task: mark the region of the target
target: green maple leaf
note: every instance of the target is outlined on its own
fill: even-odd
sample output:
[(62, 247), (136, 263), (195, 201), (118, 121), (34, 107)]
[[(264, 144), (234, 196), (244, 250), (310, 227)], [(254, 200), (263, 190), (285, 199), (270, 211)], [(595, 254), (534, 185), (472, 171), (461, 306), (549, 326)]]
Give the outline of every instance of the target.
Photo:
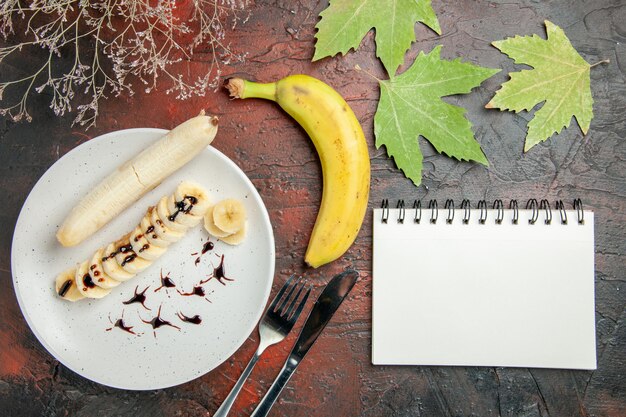
[(423, 157), (418, 142), (418, 135), (425, 137), (438, 151), (461, 160), (472, 160), (488, 166), (488, 162), (472, 132), (470, 122), (464, 117), (465, 109), (444, 102), (441, 97), (449, 95), (467, 93), (500, 70), (480, 67), (458, 60), (450, 61), (440, 59), (441, 46), (437, 46), (430, 54), (420, 53), (410, 68), (400, 75), (388, 81), (379, 81), (381, 94), (374, 122), (374, 126), (377, 148), (384, 144), (390, 157), (393, 157), (398, 167), (417, 185), (421, 184), (422, 162)]
[(404, 62), (404, 55), (416, 39), (414, 30), (415, 22), (422, 22), (441, 35), (439, 23), (431, 5), (431, 0), (331, 0), (328, 8), (320, 13), (321, 21), (315, 26), (318, 30), (315, 36), (317, 39), (313, 61), (340, 53), (345, 54), (352, 48), (356, 50), (359, 46), (360, 42), (370, 29), (375, 28), (376, 54), (381, 60), (391, 78), (394, 76), (398, 67)]
[(593, 101), (590, 88), (590, 66), (573, 47), (562, 29), (546, 20), (547, 41), (536, 35), (511, 38), (491, 43), (518, 63), (527, 64), (535, 69), (511, 73), (509, 79), (485, 107), (517, 112), (530, 110), (539, 103), (545, 102), (529, 122), (524, 151), (545, 140), (569, 125), (574, 115), (583, 133), (587, 134), (593, 114), (592, 107)]

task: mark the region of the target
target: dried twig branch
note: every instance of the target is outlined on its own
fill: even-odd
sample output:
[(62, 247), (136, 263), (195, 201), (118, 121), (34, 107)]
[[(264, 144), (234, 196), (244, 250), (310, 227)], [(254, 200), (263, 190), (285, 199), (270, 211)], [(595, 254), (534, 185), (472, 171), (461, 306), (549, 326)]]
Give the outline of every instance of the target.
[[(74, 123), (88, 127), (95, 124), (99, 111), (99, 101), (108, 95), (135, 94), (134, 82), (138, 82), (148, 94), (160, 85), (167, 85), (166, 93), (182, 100), (195, 96), (204, 96), (206, 92), (217, 88), (222, 66), (245, 58), (244, 54), (236, 54), (225, 41), (225, 22), (230, 21), (233, 27), (239, 22), (247, 20), (246, 11), (249, 0), (78, 0), (4, 0), (0, 5), (0, 35), (5, 41), (0, 48), (0, 66), (20, 54), (45, 51), (43, 60), (27, 75), (8, 80), (0, 74), (0, 114), (6, 115), (16, 121), (32, 119), (28, 111), (28, 100), (33, 92), (50, 91), (52, 96), (50, 106), (57, 116), (76, 111)], [(191, 59), (193, 53), (201, 48), (213, 56), (205, 75), (194, 80), (188, 80), (175, 70), (177, 64)], [(16, 102), (6, 104), (2, 94), (9, 88), (19, 91)], [(59, 70), (59, 63), (69, 63), (72, 67)], [(10, 44), (15, 36), (19, 35), (20, 43)]]

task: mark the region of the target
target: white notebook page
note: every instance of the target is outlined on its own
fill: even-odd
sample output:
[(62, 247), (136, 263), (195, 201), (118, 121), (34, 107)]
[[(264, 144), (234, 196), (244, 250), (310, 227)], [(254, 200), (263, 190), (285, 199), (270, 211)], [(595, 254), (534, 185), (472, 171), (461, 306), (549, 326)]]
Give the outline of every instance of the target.
[(594, 286), (594, 220), (592, 212), (584, 211), (584, 225), (578, 224), (576, 211), (567, 211), (568, 225), (561, 224), (559, 213), (554, 210), (551, 225), (544, 224), (543, 211), (534, 225), (527, 224), (532, 212), (519, 209), (519, 224), (512, 224), (512, 211), (505, 210), (502, 224), (495, 224), (495, 210), (488, 210), (486, 224), (478, 224), (479, 210), (471, 210), (469, 225), (461, 222), (463, 211), (457, 209), (454, 221), (450, 225), (445, 222), (447, 211), (440, 208), (437, 224), (429, 223), (430, 211), (424, 208), (420, 224), (413, 223), (413, 209), (406, 209), (406, 218), (403, 224), (397, 222), (398, 209), (390, 209), (388, 224), (381, 223), (382, 209), (374, 209), (372, 363), (377, 364), (495, 366), (596, 369)]

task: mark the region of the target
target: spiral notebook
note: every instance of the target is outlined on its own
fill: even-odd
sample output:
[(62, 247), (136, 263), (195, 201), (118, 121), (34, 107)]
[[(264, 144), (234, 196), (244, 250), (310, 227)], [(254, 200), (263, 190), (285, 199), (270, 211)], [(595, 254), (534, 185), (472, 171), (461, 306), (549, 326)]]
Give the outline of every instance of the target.
[(551, 209), (548, 202), (532, 200), (523, 208), (513, 201), (505, 206), (500, 200), (488, 205), (484, 200), (472, 209), (467, 199), (456, 206), (450, 199), (441, 208), (433, 199), (422, 208), (420, 202), (404, 205), (403, 201), (373, 211), (373, 267), (372, 364), (529, 367), (579, 369), (596, 369), (594, 286), (594, 217), (592, 211), (584, 211), (578, 199), (572, 211), (559, 202)]

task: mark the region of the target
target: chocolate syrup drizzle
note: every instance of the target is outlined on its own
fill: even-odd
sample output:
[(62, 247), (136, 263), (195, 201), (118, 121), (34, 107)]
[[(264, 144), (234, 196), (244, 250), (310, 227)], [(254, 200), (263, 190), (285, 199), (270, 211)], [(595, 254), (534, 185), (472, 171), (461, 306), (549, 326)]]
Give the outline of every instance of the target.
[(67, 293), (71, 287), (72, 285), (73, 280), (69, 279), (70, 280), (65, 281), (63, 285), (59, 288), (58, 294), (60, 297), (64, 297)]
[[(108, 260), (113, 258), (119, 253), (124, 253), (131, 252), (136, 256), (132, 250), (132, 247), (130, 243), (126, 245), (124, 245), (114, 250), (106, 256), (102, 257), (101, 261), (104, 262), (108, 261)], [(124, 263), (124, 264), (127, 262), (125, 258)], [(133, 260), (128, 261), (129, 262)]]
[[(197, 198), (193, 196), (189, 196), (185, 195), (183, 200), (174, 202), (177, 209), (173, 214), (172, 212), (168, 218), (170, 221), (174, 221), (180, 212), (187, 214), (192, 210), (194, 205), (198, 202)], [(189, 200), (189, 205), (185, 204), (185, 200)]]
[(110, 328), (105, 329), (106, 331), (110, 331), (116, 327), (121, 329), (122, 330), (137, 336), (140, 336), (132, 330), (135, 326), (128, 326), (123, 322), (124, 311), (122, 311), (122, 317), (116, 320), (114, 324), (109, 315), (109, 321), (114, 325)]
[(83, 286), (84, 284), (83, 291), (87, 291), (88, 289), (93, 288), (95, 287), (95, 283), (93, 281), (91, 277), (87, 272), (82, 278)]
[(201, 256), (214, 249), (214, 243), (208, 239), (206, 239), (208, 240), (204, 243), (200, 254), (197, 252), (192, 253), (191, 255), (194, 256), (198, 255), (194, 262), (195, 266), (198, 266), (201, 261)]
[(145, 305), (146, 298), (145, 293), (149, 287), (149, 286), (144, 289), (143, 291), (139, 292), (138, 291), (138, 287), (137, 285), (134, 291), (134, 296), (128, 300), (123, 302), (123, 304), (128, 305), (134, 303), (141, 303), (141, 304), (145, 309), (150, 310), (152, 310)]
[(194, 324), (199, 325), (202, 321), (201, 317), (197, 314), (191, 317), (185, 316), (182, 312), (178, 312), (177, 315), (180, 319), (180, 320), (184, 322), (188, 322)]
[(221, 284), (225, 286), (227, 284), (223, 281), (234, 281), (234, 279), (226, 277), (225, 273), (224, 260), (225, 257), (222, 253), (220, 263), (216, 268), (215, 266), (211, 275), (206, 279), (201, 281), (200, 284), (204, 284), (212, 279), (216, 279)]
[(162, 305), (160, 305), (158, 311), (157, 316), (148, 321), (144, 320), (140, 317), (141, 321), (143, 321), (143, 322), (151, 325), (153, 329), (153, 333), (155, 338), (156, 338), (156, 329), (157, 329), (163, 326), (169, 326), (178, 329), (180, 332), (180, 327), (174, 325), (170, 322), (165, 320), (160, 317)]
[[(94, 277), (98, 277), (100, 275), (100, 271), (95, 268), (97, 268), (97, 264), (92, 264), (89, 269), (91, 270)], [(100, 278), (99, 277), (98, 282), (103, 282), (104, 280), (104, 278)]]
[(161, 268), (160, 275), (161, 286), (160, 286), (153, 291), (157, 293), (160, 289), (165, 288), (175, 288), (176, 286), (172, 279), (169, 277), (169, 273), (168, 273), (164, 276), (163, 277), (163, 272)]
[(209, 251), (214, 249), (214, 244), (212, 241), (208, 240), (204, 243), (201, 253), (203, 255)]
[(178, 288), (177, 291), (178, 293), (183, 296), (197, 296), (204, 297), (206, 301), (212, 302), (207, 298), (205, 297), (206, 293), (204, 287), (202, 287), (201, 284), (194, 286), (192, 291), (188, 293), (181, 292)]

